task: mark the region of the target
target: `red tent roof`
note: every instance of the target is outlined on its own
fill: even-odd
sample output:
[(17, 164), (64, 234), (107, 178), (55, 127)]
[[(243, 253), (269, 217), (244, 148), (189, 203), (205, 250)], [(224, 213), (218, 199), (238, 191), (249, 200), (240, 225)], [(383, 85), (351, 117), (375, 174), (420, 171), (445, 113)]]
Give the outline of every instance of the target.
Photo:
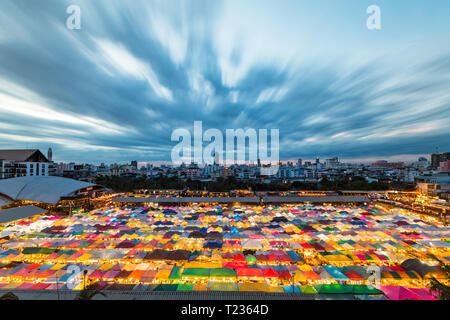
[(223, 263), (223, 268), (231, 268), (235, 269), (242, 268), (246, 268), (248, 267), (247, 263), (241, 262), (227, 262)]
[(244, 261), (246, 260), (244, 255), (242, 254), (235, 254), (233, 257), (234, 260), (239, 261)]
[(346, 272), (343, 273), (351, 280), (357, 281), (364, 280), (364, 278), (354, 271), (353, 270)]
[(278, 272), (278, 277), (281, 279), (290, 279), (292, 278), (291, 274), (287, 271), (286, 270), (282, 270)]
[(263, 273), (264, 277), (278, 277), (278, 274), (276, 270), (272, 268), (265, 268), (264, 270), (263, 268)]
[(244, 277), (261, 277), (263, 276), (263, 272), (261, 269), (255, 268), (239, 268), (235, 271), (237, 272), (237, 276)]

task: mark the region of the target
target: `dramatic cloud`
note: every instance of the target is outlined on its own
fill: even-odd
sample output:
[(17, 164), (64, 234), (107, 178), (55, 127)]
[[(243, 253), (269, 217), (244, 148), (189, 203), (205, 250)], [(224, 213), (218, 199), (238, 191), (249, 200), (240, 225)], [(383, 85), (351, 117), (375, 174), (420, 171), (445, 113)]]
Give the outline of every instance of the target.
[[(280, 159), (338, 156), (345, 159), (430, 154), (438, 145), (441, 151), (450, 151), (450, 28), (448, 0), (434, 1), (432, 6), (425, 3), (381, 2), (382, 30), (372, 32), (366, 28), (366, 9), (373, 1), (352, 0), (340, 5), (335, 0), (322, 0), (320, 5), (309, 1), (197, 1), (49, 0), (45, 1), (3, 0), (0, 4), (0, 148), (53, 148), (55, 161), (100, 162), (170, 160), (170, 150), (176, 144), (170, 141), (172, 131), (179, 127), (192, 130), (194, 121), (203, 120), (203, 129), (272, 128), (280, 130)], [(81, 7), (81, 30), (70, 30), (66, 27), (67, 7), (73, 3)]]

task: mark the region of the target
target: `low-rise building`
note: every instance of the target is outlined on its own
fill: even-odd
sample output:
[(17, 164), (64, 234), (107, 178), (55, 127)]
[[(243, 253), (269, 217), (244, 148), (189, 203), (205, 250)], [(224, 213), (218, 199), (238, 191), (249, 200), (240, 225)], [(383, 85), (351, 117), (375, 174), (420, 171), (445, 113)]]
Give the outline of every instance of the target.
[[(49, 176), (54, 174), (54, 163), (46, 157), (37, 149), (26, 149), (24, 150), (0, 150), (0, 179), (4, 179), (28, 176)], [(49, 154), (51, 157), (51, 149), (49, 149)]]

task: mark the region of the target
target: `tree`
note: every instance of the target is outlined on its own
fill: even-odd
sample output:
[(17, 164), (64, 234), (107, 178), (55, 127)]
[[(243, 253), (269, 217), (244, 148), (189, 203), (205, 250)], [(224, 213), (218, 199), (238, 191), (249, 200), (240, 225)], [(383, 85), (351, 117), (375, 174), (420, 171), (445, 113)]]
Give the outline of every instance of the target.
[[(436, 279), (435, 277), (431, 277), (431, 279), (429, 285), (430, 291), (438, 296), (440, 300), (450, 300), (450, 286), (447, 285)], [(434, 255), (429, 253), (429, 257), (438, 262), (442, 271), (445, 273), (447, 282), (450, 280), (450, 266), (444, 263), (438, 258)]]
[(7, 293), (0, 297), (0, 300), (19, 300), (19, 299), (14, 293), (10, 292)]
[(100, 294), (101, 295), (105, 297), (107, 296), (105, 293), (99, 290), (95, 289), (95, 284), (91, 284), (87, 286), (87, 287), (80, 291), (80, 292), (75, 299), (76, 300), (91, 300), (96, 296)]

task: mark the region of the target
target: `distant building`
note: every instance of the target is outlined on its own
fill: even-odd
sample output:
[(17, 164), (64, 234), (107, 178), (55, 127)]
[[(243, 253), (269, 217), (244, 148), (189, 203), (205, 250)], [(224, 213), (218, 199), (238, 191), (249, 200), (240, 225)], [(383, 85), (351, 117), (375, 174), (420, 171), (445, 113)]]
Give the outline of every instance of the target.
[(339, 162), (338, 157), (334, 157), (330, 159), (327, 159), (325, 160), (326, 168), (337, 168), (339, 166)]
[(27, 176), (49, 176), (54, 174), (54, 166), (52, 161), (47, 158), (37, 149), (27, 149), (25, 150), (0, 150), (0, 179), (4, 179)]
[(49, 148), (48, 150), (47, 157), (48, 161), (52, 162), (52, 148)]
[(420, 157), (417, 162), (414, 163), (415, 167), (420, 168), (425, 168), (429, 167), (429, 162), (426, 158), (422, 157)]
[(440, 163), (438, 169), (438, 171), (444, 173), (448, 173), (450, 171), (449, 167), (450, 169), (450, 160), (445, 161), (441, 162)]
[(420, 176), (415, 178), (416, 183), (417, 185), (417, 189), (422, 193), (428, 196), (438, 196), (442, 193), (448, 193), (450, 190), (450, 176), (447, 174), (438, 174), (440, 175), (424, 176)]
[(431, 157), (431, 168), (434, 170), (438, 169), (439, 166), (441, 162), (444, 162), (450, 160), (450, 152), (445, 152), (447, 153), (437, 154), (432, 154)]
[(404, 167), (404, 163), (402, 162), (390, 162), (383, 160), (381, 160), (371, 164), (371, 167), (375, 168), (379, 168), (396, 169), (400, 169)]

